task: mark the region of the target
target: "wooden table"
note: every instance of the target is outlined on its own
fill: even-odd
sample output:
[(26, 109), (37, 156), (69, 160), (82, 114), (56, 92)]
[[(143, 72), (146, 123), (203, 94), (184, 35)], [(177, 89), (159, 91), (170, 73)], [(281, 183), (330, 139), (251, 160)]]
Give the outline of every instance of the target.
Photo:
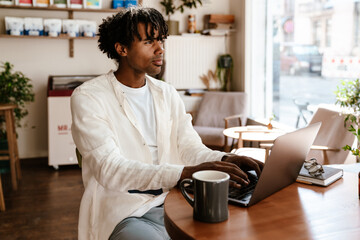
[(344, 177), (326, 188), (317, 186), (295, 183), (287, 187), (265, 199), (250, 208), (243, 208), (229, 204), (229, 219), (225, 222), (213, 224), (205, 223), (193, 220), (193, 215), (192, 208), (183, 197), (179, 189), (175, 188), (171, 190), (165, 200), (164, 209), (165, 226), (170, 236), (173, 240), (198, 239), (289, 239), (293, 240), (302, 239), (342, 239), (351, 240), (359, 239), (360, 235), (360, 208), (358, 188), (358, 175), (353, 173), (344, 172)]
[(260, 142), (265, 142), (269, 143), (273, 142), (276, 138), (286, 133), (287, 132), (277, 129), (272, 129), (270, 130), (266, 128), (268, 127), (262, 126), (257, 126), (253, 125), (255, 126), (245, 126), (228, 128), (223, 131), (224, 136), (230, 137), (235, 139), (239, 139), (238, 142), (238, 148), (242, 148), (243, 146), (243, 141)]

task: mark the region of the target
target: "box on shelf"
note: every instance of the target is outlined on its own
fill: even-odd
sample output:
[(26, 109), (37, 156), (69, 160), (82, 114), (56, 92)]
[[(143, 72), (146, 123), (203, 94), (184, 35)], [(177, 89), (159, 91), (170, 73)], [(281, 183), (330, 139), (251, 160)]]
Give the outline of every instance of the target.
[(44, 34), (45, 36), (56, 37), (60, 35), (61, 31), (62, 23), (61, 19), (44, 19)]
[(63, 33), (66, 34), (71, 37), (79, 37), (79, 24), (78, 20), (70, 19), (63, 19), (62, 22)]
[(100, 0), (84, 0), (84, 8), (93, 9), (101, 9), (102, 5), (102, 1)]
[(6, 16), (5, 19), (5, 26), (6, 34), (11, 35), (19, 36), (24, 34), (24, 19), (22, 18), (14, 17), (10, 17)]
[[(67, 6), (70, 8), (75, 8), (80, 9), (78, 8), (83, 8), (83, 0), (71, 0), (67, 0)], [(87, 0), (84, 0), (85, 1)]]
[(218, 35), (225, 35), (234, 30), (234, 25), (235, 19), (234, 15), (214, 14), (208, 14), (210, 15), (205, 15), (204, 20), (204, 27), (203, 34)]
[(32, 0), (15, 0), (15, 5), (24, 6), (32, 6), (33, 4)]
[(14, 0), (0, 0), (0, 5), (14, 5)]
[(121, 8), (125, 7), (125, 0), (113, 0), (112, 3), (112, 8), (114, 9)]
[(53, 6), (60, 8), (66, 8), (67, 6), (67, 0), (53, 0)]
[(42, 18), (33, 18), (28, 17), (24, 18), (24, 35), (36, 36), (40, 36), (44, 35), (44, 31), (43, 20)]
[(77, 20), (79, 24), (79, 26), (80, 36), (85, 37), (95, 37), (96, 35), (97, 25), (95, 21), (85, 20)]
[(33, 0), (33, 6), (42, 7), (48, 7), (50, 4), (50, 0)]
[(125, 4), (124, 7), (127, 8), (134, 6), (137, 6), (137, 0), (125, 0)]

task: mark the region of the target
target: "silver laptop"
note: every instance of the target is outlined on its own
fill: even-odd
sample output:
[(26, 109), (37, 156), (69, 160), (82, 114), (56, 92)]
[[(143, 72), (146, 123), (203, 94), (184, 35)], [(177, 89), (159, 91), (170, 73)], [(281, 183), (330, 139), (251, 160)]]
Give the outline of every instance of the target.
[(276, 139), (272, 148), (270, 155), (267, 159), (261, 174), (254, 189), (245, 194), (241, 197), (233, 197), (229, 194), (229, 203), (231, 203), (245, 207), (253, 205), (285, 187), (295, 182), (300, 170), (320, 128), (321, 123), (316, 123), (306, 127), (281, 136)]

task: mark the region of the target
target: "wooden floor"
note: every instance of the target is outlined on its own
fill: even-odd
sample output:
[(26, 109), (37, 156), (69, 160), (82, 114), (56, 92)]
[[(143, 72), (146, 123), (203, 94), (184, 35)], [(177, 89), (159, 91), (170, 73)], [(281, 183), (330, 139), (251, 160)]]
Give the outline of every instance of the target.
[(27, 239), (69, 239), (77, 239), (78, 214), (81, 197), (84, 190), (81, 177), (81, 170), (77, 165), (69, 166), (61, 166), (58, 171), (47, 165), (47, 159), (27, 159), (21, 161), (22, 177), (17, 191), (11, 190), (10, 174), (2, 174), (1, 176), (3, 185), (6, 208), (6, 212), (0, 212), (0, 240)]

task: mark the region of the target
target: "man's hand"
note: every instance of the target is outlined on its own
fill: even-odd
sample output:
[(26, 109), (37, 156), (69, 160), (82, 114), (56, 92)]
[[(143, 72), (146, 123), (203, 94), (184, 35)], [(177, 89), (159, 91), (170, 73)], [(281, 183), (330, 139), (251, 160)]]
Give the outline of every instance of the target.
[(248, 175), (243, 171), (255, 170), (258, 175), (259, 176), (263, 167), (263, 163), (259, 161), (249, 157), (243, 156), (239, 156), (234, 154), (234, 155), (225, 156), (222, 161), (207, 162), (194, 166), (188, 166), (184, 167), (183, 171), (179, 180), (178, 185), (184, 178), (191, 178), (193, 173), (198, 171), (205, 170), (216, 170), (228, 173), (232, 181), (229, 182), (229, 185), (235, 187), (240, 188), (241, 186), (245, 186), (249, 184)]
[(241, 156), (234, 154), (228, 154), (224, 156), (222, 160), (225, 162), (227, 162), (235, 164), (244, 171), (255, 170), (256, 173), (258, 177), (259, 177), (264, 166), (264, 163), (258, 160), (254, 159), (250, 157), (245, 156)]

